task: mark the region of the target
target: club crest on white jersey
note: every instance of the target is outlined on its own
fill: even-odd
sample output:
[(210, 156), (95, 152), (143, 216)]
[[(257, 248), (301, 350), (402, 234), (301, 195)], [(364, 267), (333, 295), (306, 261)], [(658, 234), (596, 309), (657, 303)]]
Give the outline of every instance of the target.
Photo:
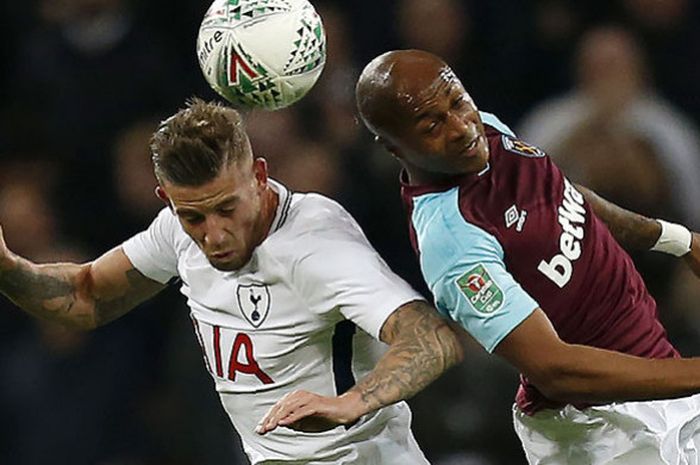
[(270, 311), (270, 294), (267, 284), (255, 283), (254, 284), (240, 285), (237, 286), (237, 299), (240, 311), (244, 317), (253, 327), (258, 328), (264, 322)]

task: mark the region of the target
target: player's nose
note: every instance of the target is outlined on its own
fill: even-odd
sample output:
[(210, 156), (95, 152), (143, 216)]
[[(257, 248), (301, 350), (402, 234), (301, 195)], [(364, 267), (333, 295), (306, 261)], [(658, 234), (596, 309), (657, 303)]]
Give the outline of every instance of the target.
[(226, 242), (227, 234), (226, 228), (222, 221), (214, 217), (210, 217), (205, 220), (204, 231), (204, 243), (211, 248), (216, 248)]
[(473, 126), (472, 122), (466, 119), (463, 114), (457, 113), (449, 113), (447, 121), (448, 133), (450, 142), (455, 143), (463, 142), (473, 138)]

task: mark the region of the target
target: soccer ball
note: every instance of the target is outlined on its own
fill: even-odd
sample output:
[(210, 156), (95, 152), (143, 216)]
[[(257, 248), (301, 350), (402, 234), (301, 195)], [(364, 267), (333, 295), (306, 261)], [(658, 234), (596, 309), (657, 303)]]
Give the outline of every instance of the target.
[(320, 75), (325, 63), (326, 53), (326, 41), (322, 20), (308, 0), (215, 0), (205, 15), (200, 27), (197, 43), (197, 53), (200, 66), (207, 81), (214, 90), (227, 100), (239, 107), (275, 110), (288, 106), (302, 98), (312, 87)]

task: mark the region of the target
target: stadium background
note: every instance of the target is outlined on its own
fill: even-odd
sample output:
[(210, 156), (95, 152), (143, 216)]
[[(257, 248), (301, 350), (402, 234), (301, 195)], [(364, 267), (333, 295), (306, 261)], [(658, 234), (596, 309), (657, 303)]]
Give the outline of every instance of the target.
[[(628, 207), (699, 227), (696, 190), (700, 176), (696, 126), (700, 121), (700, 53), (699, 4), (690, 0), (537, 0), (371, 0), (315, 1), (327, 27), (329, 58), (320, 82), (301, 103), (286, 111), (247, 116), (255, 152), (268, 158), (273, 175), (297, 190), (319, 190), (341, 201), (359, 219), (370, 239), (396, 271), (424, 291), (416, 264), (408, 245), (396, 179), (398, 166), (379, 152), (356, 119), (352, 92), (355, 79), (365, 62), (386, 49), (416, 47), (432, 50), (450, 61), (479, 106), (543, 143), (572, 176)], [(208, 6), (208, 1), (38, 0), (19, 2), (1, 1), (0, 8), (0, 219), (11, 249), (36, 261), (88, 260), (146, 226), (159, 208), (145, 144), (158, 121), (178, 109), (189, 95), (213, 98), (200, 74), (193, 49), (199, 20)], [(11, 465), (205, 465), (246, 463), (205, 371), (184, 305), (176, 289), (170, 290), (112, 325), (84, 335), (32, 320), (0, 298), (0, 463)], [(486, 465), (525, 463), (510, 424), (510, 406), (518, 379), (512, 370), (475, 347), (462, 365), (414, 399), (414, 431), (432, 463)], [(700, 353), (699, 285), (671, 258), (649, 254), (634, 256), (661, 308), (673, 342), (687, 355)], [(558, 122), (576, 120), (563, 130)]]

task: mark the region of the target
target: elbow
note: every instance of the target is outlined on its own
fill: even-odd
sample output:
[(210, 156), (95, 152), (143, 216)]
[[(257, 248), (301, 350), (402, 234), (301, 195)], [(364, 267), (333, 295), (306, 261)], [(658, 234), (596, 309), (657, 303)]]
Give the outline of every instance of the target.
[(576, 371), (575, 366), (552, 364), (527, 377), (531, 383), (546, 397), (551, 400), (567, 403), (575, 403), (586, 402), (595, 400), (595, 395), (593, 387), (587, 378)]
[(579, 396), (577, 392), (567, 383), (555, 374), (550, 374), (535, 378), (528, 378), (533, 385), (547, 398), (556, 401), (570, 403), (576, 401)]
[(446, 323), (439, 335), (443, 348), (443, 361), (445, 368), (445, 370), (459, 364), (464, 360), (465, 352), (464, 346), (457, 335)]
[(590, 400), (591, 394), (591, 376), (583, 371), (584, 364), (577, 358), (575, 348), (566, 344), (561, 344), (557, 350), (552, 351), (546, 356), (540, 358), (537, 363), (529, 366), (527, 370), (523, 370), (524, 374), (528, 379), (543, 395), (549, 399), (561, 402), (572, 403)]
[(70, 330), (80, 332), (88, 332), (96, 329), (100, 326), (97, 322), (93, 315), (87, 314), (82, 315), (73, 315), (70, 319), (62, 320), (58, 321), (61, 325)]
[(90, 321), (82, 322), (73, 322), (68, 326), (73, 330), (81, 332), (89, 332), (95, 330), (100, 326), (93, 320)]
[(52, 320), (56, 321), (68, 329), (84, 332), (91, 331), (101, 326), (98, 310), (99, 306), (93, 298), (84, 293), (76, 292), (74, 299), (58, 312)]

